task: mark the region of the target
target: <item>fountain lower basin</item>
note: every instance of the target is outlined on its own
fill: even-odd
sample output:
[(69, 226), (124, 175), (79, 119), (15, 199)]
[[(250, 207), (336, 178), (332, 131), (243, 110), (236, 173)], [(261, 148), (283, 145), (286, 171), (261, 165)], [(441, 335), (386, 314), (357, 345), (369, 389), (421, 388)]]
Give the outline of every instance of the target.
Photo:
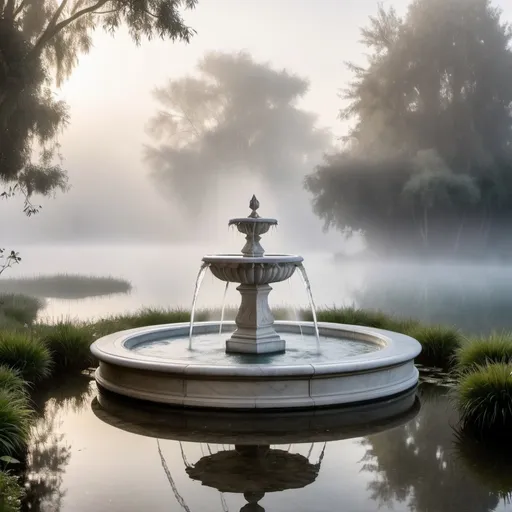
[[(319, 323), (320, 335), (328, 338), (327, 346), (332, 343), (360, 343), (364, 350), (355, 350), (337, 358), (300, 360), (284, 364), (277, 362), (266, 362), (259, 356), (234, 356), (227, 362), (205, 361), (198, 362), (189, 358), (173, 356), (172, 343), (188, 337), (189, 323), (140, 328), (111, 334), (96, 341), (91, 348), (93, 355), (101, 362), (95, 374), (98, 384), (108, 390), (124, 396), (177, 406), (226, 409), (297, 409), (352, 404), (379, 400), (395, 396), (414, 388), (418, 381), (418, 372), (414, 365), (414, 358), (422, 351), (419, 342), (407, 336), (388, 331), (358, 326), (326, 323)], [(315, 336), (313, 323), (279, 322), (274, 324), (278, 334), (300, 336), (300, 328), (306, 336)], [(141, 347), (160, 341), (169, 340), (169, 356), (142, 351)], [(219, 332), (219, 322), (203, 322), (195, 324), (194, 331), (198, 336)], [(235, 329), (235, 322), (225, 322), (226, 331)], [(199, 339), (196, 348), (201, 349)]]

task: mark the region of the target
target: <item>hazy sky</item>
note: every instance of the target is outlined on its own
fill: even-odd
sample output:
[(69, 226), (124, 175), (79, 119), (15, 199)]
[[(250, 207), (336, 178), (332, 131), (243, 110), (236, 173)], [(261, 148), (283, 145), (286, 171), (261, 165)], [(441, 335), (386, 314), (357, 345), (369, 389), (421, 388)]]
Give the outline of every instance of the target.
[[(114, 37), (98, 31), (92, 51), (82, 57), (72, 76), (58, 93), (70, 105), (72, 122), (61, 138), (65, 166), (69, 171), (73, 188), (69, 193), (52, 201), (44, 200), (44, 210), (38, 218), (24, 219), (15, 203), (1, 205), (0, 226), (7, 238), (44, 238), (44, 234), (65, 220), (62, 236), (74, 229), (87, 233), (88, 225), (94, 226), (96, 220), (105, 218), (105, 231), (110, 237), (114, 231), (122, 238), (124, 234), (117, 226), (121, 219), (127, 233), (153, 231), (158, 234), (169, 233), (169, 241), (173, 238), (173, 227), (179, 223), (179, 213), (158, 195), (153, 184), (148, 178), (148, 168), (141, 160), (143, 144), (148, 141), (145, 126), (158, 107), (150, 95), (153, 88), (192, 71), (198, 60), (208, 51), (249, 51), (256, 60), (269, 62), (277, 68), (284, 68), (310, 79), (310, 91), (302, 103), (303, 107), (319, 114), (319, 122), (340, 136), (346, 128), (336, 119), (341, 103), (337, 92), (351, 79), (344, 66), (346, 60), (362, 60), (364, 48), (359, 44), (359, 29), (376, 10), (377, 0), (200, 0), (197, 8), (185, 14), (188, 24), (198, 31), (189, 45), (156, 40), (135, 47), (125, 31), (120, 31)], [(245, 213), (248, 198), (253, 191), (263, 193), (254, 182), (247, 181), (236, 185), (227, 209), (237, 216)], [(498, 0), (493, 3), (502, 7), (507, 19), (512, 19), (512, 3), (508, 0)], [(405, 0), (385, 1), (403, 13), (409, 1)], [(214, 227), (223, 230), (224, 224)]]

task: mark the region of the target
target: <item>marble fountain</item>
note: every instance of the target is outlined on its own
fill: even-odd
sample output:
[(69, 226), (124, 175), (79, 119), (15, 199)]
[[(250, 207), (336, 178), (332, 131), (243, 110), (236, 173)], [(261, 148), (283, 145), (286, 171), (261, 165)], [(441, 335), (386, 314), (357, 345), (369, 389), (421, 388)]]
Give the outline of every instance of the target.
[(237, 284), (242, 300), (234, 322), (195, 322), (186, 323), (159, 325), (122, 331), (101, 338), (94, 342), (90, 350), (100, 363), (95, 376), (99, 387), (118, 395), (181, 407), (228, 409), (299, 409), (356, 404), (381, 400), (411, 392), (417, 385), (419, 375), (413, 360), (422, 351), (419, 343), (411, 337), (389, 331), (359, 326), (317, 322), (312, 301), (313, 322), (275, 321), (268, 302), (271, 284), (288, 280), (298, 270), (311, 294), (301, 255), (266, 254), (260, 242), (261, 236), (277, 225), (277, 220), (258, 216), (259, 203), (253, 195), (250, 204), (251, 212), (248, 217), (232, 219), (228, 222), (246, 236), (246, 242), (240, 254), (220, 254), (204, 256), (194, 295), (194, 309), (200, 282), (208, 268), (220, 281)]

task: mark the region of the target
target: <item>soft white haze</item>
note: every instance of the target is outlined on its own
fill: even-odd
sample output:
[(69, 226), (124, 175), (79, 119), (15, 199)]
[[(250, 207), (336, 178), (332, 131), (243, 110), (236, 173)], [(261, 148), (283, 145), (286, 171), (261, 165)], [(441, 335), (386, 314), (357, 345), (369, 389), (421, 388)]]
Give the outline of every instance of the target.
[[(3, 243), (40, 242), (75, 239), (107, 241), (150, 238), (173, 243), (184, 237), (179, 211), (157, 193), (155, 184), (149, 180), (147, 164), (142, 162), (143, 145), (149, 141), (144, 129), (157, 107), (151, 96), (152, 89), (192, 71), (200, 58), (208, 51), (249, 51), (257, 61), (270, 62), (275, 68), (286, 68), (310, 80), (310, 91), (301, 104), (304, 108), (318, 114), (320, 125), (330, 128), (337, 137), (347, 128), (336, 119), (341, 102), (337, 95), (351, 77), (343, 65), (346, 60), (362, 60), (364, 49), (359, 43), (359, 29), (376, 10), (377, 0), (214, 0), (201, 0), (195, 11), (186, 12), (186, 21), (198, 31), (189, 45), (159, 40), (145, 41), (137, 49), (125, 32), (120, 31), (114, 37), (98, 31), (93, 50), (82, 57), (72, 76), (57, 93), (70, 105), (71, 123), (61, 138), (65, 166), (69, 171), (72, 191), (53, 200), (43, 199), (43, 212), (35, 218), (25, 219), (16, 201), (1, 204), (0, 226)], [(228, 215), (245, 215), (249, 196), (254, 192), (261, 194), (262, 214), (273, 215), (272, 205), (265, 201), (265, 192), (257, 182), (245, 177), (230, 185), (221, 184), (219, 192), (198, 188), (198, 194), (219, 194), (218, 208), (198, 231), (201, 236), (223, 236)], [(342, 240), (339, 234), (322, 235), (320, 222), (311, 213), (306, 232), (314, 234), (312, 244), (340, 248)], [(402, 13), (408, 4), (407, 0), (386, 2)], [(494, 3), (502, 6), (507, 18), (512, 18), (512, 6), (501, 0)], [(309, 210), (309, 197), (304, 194), (300, 199), (300, 209)]]

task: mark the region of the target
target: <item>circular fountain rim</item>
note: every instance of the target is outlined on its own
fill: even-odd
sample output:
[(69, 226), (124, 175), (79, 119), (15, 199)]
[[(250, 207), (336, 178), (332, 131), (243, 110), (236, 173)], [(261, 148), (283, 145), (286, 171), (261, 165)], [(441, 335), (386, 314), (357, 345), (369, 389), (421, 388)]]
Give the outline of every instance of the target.
[[(225, 365), (191, 363), (187, 361), (146, 356), (133, 352), (132, 348), (135, 344), (160, 339), (170, 337), (187, 337), (190, 324), (187, 322), (145, 327), (116, 332), (98, 339), (91, 345), (91, 351), (98, 360), (118, 366), (128, 367), (155, 372), (195, 374), (218, 376), (230, 376), (266, 379), (270, 377), (297, 376), (305, 377), (309, 376), (356, 373), (397, 366), (413, 359), (421, 352), (421, 346), (415, 339), (402, 334), (384, 330), (352, 325), (320, 322), (318, 326), (321, 334), (343, 338), (350, 338), (379, 345), (382, 349), (331, 362), (327, 362), (281, 365), (277, 364)], [(314, 334), (314, 323), (308, 322), (275, 321), (275, 325), (279, 333), (293, 331), (300, 325), (305, 334)], [(219, 322), (199, 322), (194, 324), (195, 333), (214, 332), (220, 327)], [(231, 321), (222, 325), (234, 326), (235, 322)]]
[(262, 256), (245, 256), (242, 254), (231, 254), (227, 253), (225, 254), (215, 254), (203, 256), (202, 261), (206, 263), (243, 263), (247, 264), (254, 263), (265, 263), (269, 264), (276, 263), (301, 263), (304, 261), (303, 257), (298, 255), (278, 254), (266, 254)]

